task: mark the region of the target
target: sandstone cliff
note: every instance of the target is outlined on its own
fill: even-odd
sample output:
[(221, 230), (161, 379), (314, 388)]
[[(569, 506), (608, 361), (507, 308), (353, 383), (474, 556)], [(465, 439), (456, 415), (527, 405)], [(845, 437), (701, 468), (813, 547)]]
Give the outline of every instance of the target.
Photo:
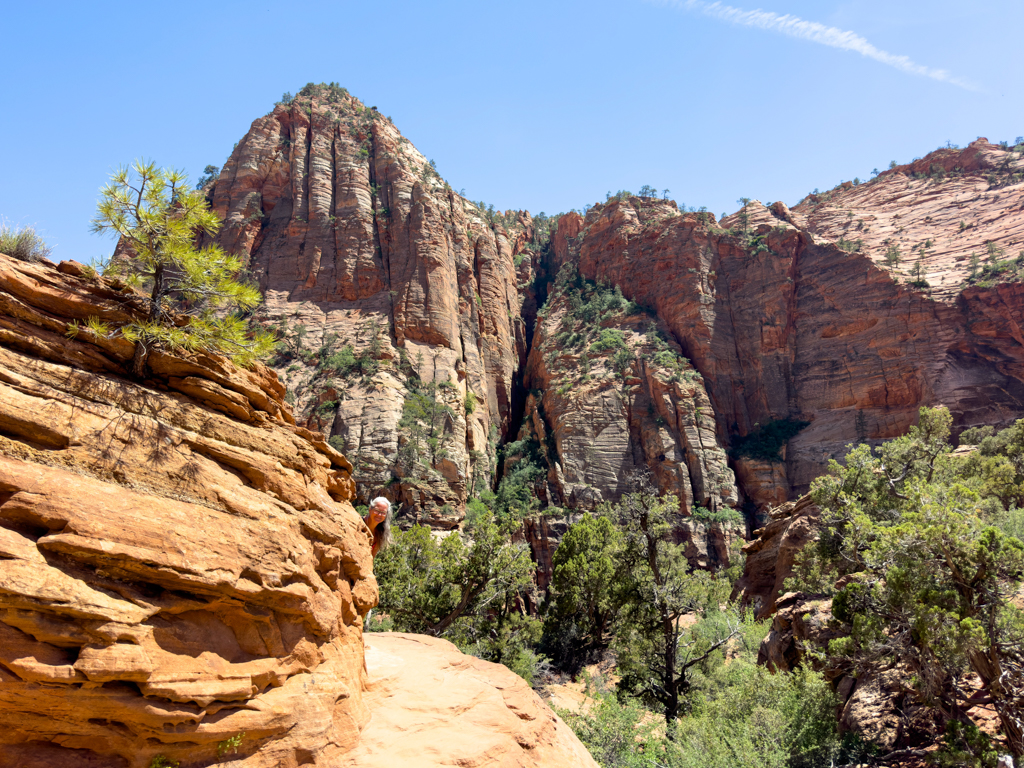
[[(233, 152), (210, 193), (215, 211), (227, 222), (216, 239), (227, 250), (243, 255), (266, 298), (261, 317), (281, 330), (287, 347), (274, 363), (307, 427), (323, 430), (353, 460), (359, 501), (383, 491), (417, 518), (443, 528), (458, 525), (470, 487), (491, 482), (494, 467), (484, 458), (506, 436), (515, 419), (517, 384), (527, 347), (518, 283), (530, 281), (534, 228), (529, 215), (498, 218), (456, 194), (390, 120), (339, 89), (316, 86), (255, 122)], [(398, 427), (413, 379), (416, 385), (434, 386), (445, 410), (429, 455), (402, 453), (406, 436)]]
[(0, 256), (0, 741), (1, 765), (147, 766), (157, 754), (198, 766), (216, 762), (219, 745), (237, 745), (231, 765), (284, 767), (325, 761), (351, 748), (369, 714), (364, 703), (361, 616), (378, 600), (367, 533), (351, 505), (350, 464), (318, 435), (293, 425), (279, 382), (267, 369), (241, 370), (219, 357), (152, 354), (152, 380), (132, 383), (125, 375), (132, 345), (79, 331), (75, 337), (71, 323), (92, 316), (115, 318), (131, 311), (132, 291), (89, 276), (75, 264), (26, 264)]
[(547, 503), (576, 510), (591, 509), (603, 501), (614, 501), (629, 490), (637, 473), (650, 476), (653, 487), (679, 497), (682, 517), (677, 534), (689, 543), (687, 555), (692, 563), (706, 568), (729, 562), (729, 544), (737, 534), (720, 513), (738, 503), (738, 493), (725, 451), (719, 446), (712, 407), (701, 378), (658, 322), (658, 318), (623, 298), (621, 291), (586, 283), (571, 264), (560, 272), (536, 325), (524, 382), (530, 390), (520, 439), (531, 438), (539, 445), (547, 466)]
[[(762, 508), (805, 490), (830, 457), (841, 456), (847, 442), (879, 440), (906, 432), (921, 405), (942, 403), (952, 410), (958, 427), (1010, 421), (1024, 410), (1024, 343), (1017, 320), (1024, 305), (1024, 286), (1014, 281), (1021, 265), (1004, 257), (1019, 243), (1015, 221), (1024, 198), (1017, 153), (980, 142), (961, 152), (943, 151), (939, 160), (958, 169), (956, 174), (913, 179), (897, 168), (864, 185), (843, 185), (815, 208), (808, 202), (792, 212), (779, 202), (768, 208), (754, 201), (720, 224), (707, 212), (680, 212), (672, 202), (631, 196), (591, 208), (584, 219), (573, 215), (561, 218), (554, 242), (556, 266), (572, 261), (586, 279), (620, 286), (625, 297), (653, 311), (706, 383), (722, 448), (763, 432), (769, 424), (809, 422), (779, 454), (785, 463), (738, 456), (733, 463), (744, 495)], [(896, 269), (877, 250), (896, 233), (927, 244), (923, 276), (907, 273), (907, 263)], [(881, 217), (914, 216), (914, 230), (873, 222), (862, 242), (849, 242), (834, 213), (855, 204), (861, 207), (841, 220), (856, 222), (874, 210)], [(992, 260), (970, 275), (968, 251), (979, 244), (982, 237)], [(951, 227), (951, 211), (978, 224), (979, 236)], [(942, 277), (930, 271), (929, 260), (944, 265), (946, 290), (932, 290)], [(1009, 215), (1005, 228), (994, 219)]]
[[(254, 122), (208, 194), (227, 224), (217, 238), (225, 248), (244, 255), (267, 300), (260, 316), (284, 337), (275, 367), (303, 425), (322, 432), (352, 460), (357, 502), (381, 492), (403, 505), (404, 520), (449, 529), (460, 525), (466, 500), (496, 483), (502, 472), (497, 447), (522, 438), (540, 445), (548, 477), (535, 488), (544, 505), (579, 510), (618, 496), (638, 468), (682, 499), (681, 535), (693, 541), (693, 563), (724, 562), (732, 532), (685, 521), (692, 509), (743, 509), (750, 530), (766, 522), (766, 510), (797, 495), (849, 442), (880, 440), (905, 432), (922, 404), (946, 404), (962, 426), (1007, 422), (1024, 412), (1024, 338), (1017, 321), (1024, 298), (1020, 263), (1024, 166), (1019, 152), (980, 140), (964, 150), (944, 149), (866, 181), (810, 196), (793, 209), (752, 201), (720, 223), (706, 211), (680, 211), (672, 201), (626, 195), (560, 218), (555, 233), (525, 213), (498, 215), (454, 192), (390, 120), (337, 87), (307, 86), (298, 97)], [(591, 287), (618, 288), (630, 309), (577, 318), (555, 280), (567, 264)], [(535, 524), (527, 530), (539, 562), (550, 556), (551, 539)]]

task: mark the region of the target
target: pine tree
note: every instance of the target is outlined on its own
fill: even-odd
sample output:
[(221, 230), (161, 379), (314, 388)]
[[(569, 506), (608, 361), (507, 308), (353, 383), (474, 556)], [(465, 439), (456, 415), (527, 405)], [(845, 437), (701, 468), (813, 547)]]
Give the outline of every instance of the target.
[(249, 364), (269, 352), (274, 342), (270, 334), (253, 329), (241, 314), (254, 308), (262, 301), (258, 290), (237, 280), (243, 262), (214, 245), (197, 248), (195, 244), (198, 234), (213, 235), (221, 223), (200, 192), (189, 188), (187, 177), (181, 172), (156, 168), (154, 164), (137, 161), (129, 168), (120, 168), (103, 189), (91, 230), (96, 233), (115, 233), (120, 239), (122, 252), (114, 257), (104, 270), (104, 275), (119, 277), (142, 292), (143, 316), (116, 325), (91, 317), (87, 325), (94, 333), (125, 338), (136, 345), (130, 371), (138, 378), (144, 377), (150, 350), (159, 347), (192, 351), (214, 351), (226, 354), (241, 364)]

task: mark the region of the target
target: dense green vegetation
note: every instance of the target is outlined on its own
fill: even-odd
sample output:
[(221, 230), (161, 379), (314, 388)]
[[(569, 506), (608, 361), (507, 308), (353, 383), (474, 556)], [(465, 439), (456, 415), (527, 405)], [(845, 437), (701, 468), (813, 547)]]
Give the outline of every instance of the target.
[[(678, 381), (693, 381), (698, 375), (688, 360), (678, 352), (678, 346), (671, 344), (666, 333), (658, 327), (655, 312), (625, 298), (619, 287), (582, 278), (574, 264), (570, 262), (562, 266), (552, 286), (548, 299), (540, 314), (543, 319), (557, 303), (566, 306), (554, 335), (555, 349), (574, 352), (579, 362), (575, 371), (577, 381), (590, 381), (594, 359), (607, 357), (606, 371), (625, 377), (638, 355), (638, 348), (627, 336), (627, 331), (610, 326), (614, 324), (625, 325), (632, 316), (648, 316), (644, 323), (644, 344), (650, 348), (644, 353), (650, 361), (666, 371), (669, 378)], [(566, 368), (550, 349), (546, 358), (553, 374), (561, 374)], [(570, 376), (561, 381), (560, 393), (567, 391), (574, 381)]]
[(477, 514), (468, 530), (468, 542), (456, 531), (437, 541), (426, 527), (416, 526), (407, 531), (396, 531), (394, 543), (375, 561), (375, 571), (381, 587), (380, 610), (388, 615), (395, 630), (416, 632), (445, 637), (458, 645), (465, 651), (508, 666), (531, 682), (536, 664), (531, 648), (539, 636), (540, 622), (522, 610), (521, 599), (532, 594), (534, 565), (525, 544), (511, 543), (512, 526), (496, 524), (488, 509)]
[[(999, 715), (1006, 747), (1017, 757), (1024, 751), (1019, 707), (1024, 690), (1024, 614), (1013, 600), (1024, 569), (1024, 545), (1020, 540), (1024, 486), (1024, 420), (996, 434), (992, 429), (967, 430), (960, 440), (979, 443), (977, 449), (966, 456), (950, 455), (950, 413), (942, 408), (921, 410), (920, 423), (905, 436), (889, 441), (875, 451), (863, 444), (852, 449), (842, 464), (830, 461), (829, 472), (812, 483), (812, 496), (821, 508), (824, 533), (817, 545), (805, 549), (790, 587), (833, 596), (833, 615), (843, 636), (818, 649), (819, 661), (855, 675), (894, 665), (905, 670), (907, 692), (920, 704), (931, 708), (958, 733), (956, 749), (972, 752), (955, 765), (994, 765), (988, 738), (965, 738), (973, 725), (967, 711), (980, 700), (988, 703)], [(972, 672), (981, 688), (969, 684)]]
[(839, 700), (822, 676), (808, 669), (774, 675), (756, 664), (756, 644), (766, 627), (754, 624), (747, 627), (747, 636), (730, 651), (728, 661), (723, 653), (712, 656), (696, 670), (688, 714), (677, 722), (672, 734), (635, 700), (620, 700), (603, 680), (587, 678), (587, 693), (598, 702), (584, 713), (559, 712), (603, 768), (827, 768), (857, 761), (871, 753), (871, 748), (852, 738), (839, 736), (835, 713)]
[[(447, 636), (468, 651), (506, 664), (532, 682), (548, 667), (583, 677), (596, 704), (586, 712), (562, 714), (603, 766), (830, 766), (868, 758), (876, 748), (838, 732), (836, 694), (818, 670), (828, 668), (830, 680), (897, 665), (914, 704), (934, 709), (947, 731), (935, 759), (937, 765), (991, 766), (998, 752), (1021, 753), (1018, 704), (1024, 691), (1024, 614), (1012, 601), (1024, 569), (1024, 420), (1000, 433), (989, 428), (969, 430), (960, 439), (977, 446), (972, 452), (951, 454), (949, 413), (942, 409), (922, 409), (919, 426), (877, 448), (859, 444), (812, 485), (825, 533), (802, 553), (790, 588), (833, 598), (833, 641), (808, 648), (802, 667), (772, 674), (755, 663), (756, 649), (768, 630), (728, 601), (738, 567), (719, 573), (691, 570), (672, 533), (679, 501), (656, 494), (640, 479), (634, 492), (579, 519), (566, 533), (553, 557), (553, 580), (544, 600), (534, 592), (530, 553), (510, 540), (525, 515), (536, 513), (536, 485), (543, 473), (543, 450), (533, 441), (511, 443), (504, 452), (505, 474), (496, 492), (486, 491), (467, 505), (467, 540), (454, 533), (438, 542), (424, 527), (400, 533), (396, 545), (377, 561), (382, 587), (381, 608), (395, 628)], [(967, 712), (978, 702), (987, 702), (1000, 714), (1003, 736), (998, 741), (980, 731)], [(802, 425), (780, 423), (762, 433), (760, 455), (773, 451)], [(602, 657), (615, 659), (615, 685), (584, 670)], [(695, 509), (695, 518), (714, 523), (722, 514)]]
[(746, 457), (769, 461), (781, 461), (780, 451), (785, 444), (801, 430), (810, 424), (809, 422), (787, 418), (770, 422), (764, 425), (755, 425), (755, 429), (745, 436), (740, 436), (733, 439), (733, 446), (730, 453), (734, 458)]
[[(524, 607), (535, 601), (530, 554), (508, 538), (520, 523), (515, 517), (496, 523), (496, 494), (469, 503), (466, 541), (455, 532), (438, 541), (422, 526), (397, 534), (395, 544), (378, 558), (376, 569), (381, 585), (380, 610), (389, 616), (389, 628), (446, 636), (469, 652), (504, 663), (531, 682), (551, 661), (562, 671), (574, 672), (611, 650), (619, 677), (615, 690), (596, 682), (589, 692), (600, 702), (585, 714), (565, 717), (603, 765), (738, 766), (828, 765), (828, 760), (852, 754), (837, 735), (835, 695), (819, 674), (808, 670), (774, 676), (755, 664), (756, 649), (768, 629), (727, 602), (732, 585), (728, 573), (693, 572), (670, 534), (679, 503), (673, 496), (658, 496), (641, 480), (635, 492), (580, 519), (567, 532), (554, 556), (553, 583), (536, 619)], [(514, 449), (524, 462), (535, 449), (521, 444)]]
[(809, 669), (773, 675), (756, 664), (757, 647), (769, 629), (727, 602), (731, 585), (727, 575), (689, 570), (680, 545), (671, 542), (670, 529), (678, 502), (671, 496), (657, 497), (642, 485), (616, 505), (605, 505), (597, 515), (586, 515), (569, 530), (555, 554), (553, 583), (545, 614), (542, 647), (563, 670), (578, 670), (610, 646), (616, 662), (617, 685), (583, 672), (588, 694), (598, 702), (583, 713), (560, 713), (603, 767), (655, 766), (717, 768), (779, 766), (827, 766), (863, 755), (863, 745), (840, 737), (835, 713), (839, 701), (822, 675)]

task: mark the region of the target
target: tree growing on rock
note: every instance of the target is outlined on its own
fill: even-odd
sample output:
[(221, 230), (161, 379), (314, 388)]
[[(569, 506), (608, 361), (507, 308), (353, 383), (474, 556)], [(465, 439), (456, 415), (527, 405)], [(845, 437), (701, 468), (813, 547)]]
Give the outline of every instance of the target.
[(867, 444), (852, 448), (842, 464), (830, 461), (829, 472), (812, 483), (812, 496), (821, 509), (823, 531), (820, 540), (801, 554), (797, 579), (786, 587), (833, 595), (832, 613), (846, 633), (821, 650), (830, 667), (844, 668), (856, 674), (895, 663), (906, 671), (906, 687), (920, 703), (933, 708), (952, 726), (973, 728), (969, 712), (978, 705), (990, 705), (999, 716), (1006, 745), (1016, 758), (1024, 754), (1024, 613), (1014, 602), (1024, 569), (1024, 543), (1002, 529), (1019, 518), (1024, 421), (995, 435), (991, 429), (963, 433), (966, 440), (980, 440), (981, 446), (966, 458), (950, 454), (949, 436), (952, 418), (948, 410), (922, 408), (918, 426), (874, 451)]
[(91, 230), (96, 233), (115, 233), (120, 239), (120, 251), (105, 268), (104, 275), (119, 277), (139, 291), (139, 310), (131, 320), (113, 324), (91, 317), (86, 325), (95, 333), (111, 337), (119, 336), (135, 344), (131, 373), (144, 379), (149, 353), (156, 347), (194, 351), (212, 351), (226, 354), (241, 364), (249, 364), (271, 351), (274, 342), (270, 334), (252, 329), (245, 315), (262, 301), (258, 289), (237, 280), (243, 265), (240, 259), (212, 244), (198, 249), (195, 241), (200, 234), (214, 235), (221, 223), (200, 192), (189, 187), (186, 175), (181, 172), (156, 168), (154, 164), (137, 161), (129, 168), (119, 169), (103, 189)]

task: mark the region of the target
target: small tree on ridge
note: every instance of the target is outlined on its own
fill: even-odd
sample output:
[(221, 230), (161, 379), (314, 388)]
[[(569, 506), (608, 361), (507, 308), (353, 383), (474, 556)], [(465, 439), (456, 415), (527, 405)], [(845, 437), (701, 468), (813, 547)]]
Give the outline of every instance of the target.
[(197, 248), (194, 241), (201, 232), (212, 236), (220, 227), (220, 219), (210, 210), (202, 193), (188, 187), (187, 177), (181, 172), (156, 168), (154, 164), (137, 161), (129, 168), (120, 168), (103, 189), (91, 230), (96, 233), (114, 232), (120, 237), (126, 255), (114, 257), (103, 273), (119, 277), (147, 294), (144, 300), (145, 317), (114, 325), (92, 318), (87, 322), (92, 331), (108, 336), (121, 336), (136, 345), (130, 371), (138, 378), (144, 378), (149, 351), (158, 346), (194, 351), (218, 351), (245, 365), (268, 353), (274, 343), (270, 334), (250, 329), (249, 322), (238, 313), (255, 308), (261, 301), (259, 290), (236, 280), (243, 262), (214, 245)]

